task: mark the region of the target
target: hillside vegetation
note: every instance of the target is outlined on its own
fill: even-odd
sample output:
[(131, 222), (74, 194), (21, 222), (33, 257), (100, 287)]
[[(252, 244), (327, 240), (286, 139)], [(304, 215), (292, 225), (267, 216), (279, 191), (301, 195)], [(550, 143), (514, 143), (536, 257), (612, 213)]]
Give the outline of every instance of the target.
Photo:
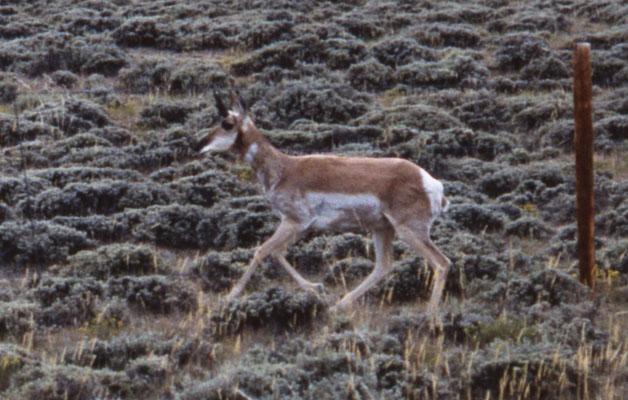
[[(628, 6), (613, 0), (458, 1), (118, 0), (9, 1), (0, 8), (0, 398), (22, 399), (624, 399), (628, 393)], [(226, 302), (224, 296), (243, 272), (256, 247), (272, 234), (278, 222), (248, 165), (231, 154), (201, 156), (193, 150), (198, 137), (219, 121), (212, 92), (227, 97), (229, 88), (239, 88), (259, 126), (275, 146), (289, 154), (330, 153), (378, 157), (397, 156), (416, 162), (443, 182), (451, 207), (432, 228), (432, 239), (453, 262), (436, 326), (431, 326), (424, 312), (430, 288), (430, 268), (401, 242), (396, 242), (394, 271), (347, 313), (331, 313), (330, 306), (371, 271), (375, 257), (370, 236), (357, 233), (309, 235), (288, 250), (288, 260), (307, 278), (327, 285), (325, 297), (303, 292), (270, 260), (260, 267), (240, 298)], [(597, 294), (593, 294), (577, 280), (574, 170), (573, 165), (572, 42), (591, 42), (594, 92)]]

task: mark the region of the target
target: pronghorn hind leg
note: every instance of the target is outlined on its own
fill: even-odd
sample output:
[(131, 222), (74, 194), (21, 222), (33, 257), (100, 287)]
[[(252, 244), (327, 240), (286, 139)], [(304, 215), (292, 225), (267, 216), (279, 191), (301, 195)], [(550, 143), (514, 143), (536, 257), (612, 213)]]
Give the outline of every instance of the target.
[(427, 314), (434, 315), (441, 299), (451, 262), (432, 242), (429, 237), (429, 229), (412, 229), (406, 225), (397, 227), (397, 233), (403, 241), (409, 245), (412, 249), (420, 255), (426, 257), (433, 270), (433, 280), (431, 296), (427, 308)]
[(340, 300), (335, 307), (337, 309), (342, 309), (347, 307), (379, 282), (385, 276), (389, 273), (392, 268), (392, 243), (394, 236), (394, 231), (390, 225), (384, 229), (373, 231), (373, 238), (376, 256), (376, 261), (374, 269), (368, 277), (359, 285)]
[(245, 272), (230, 292), (227, 298), (231, 299), (238, 296), (251, 278), (255, 270), (264, 259), (269, 256), (273, 256), (288, 273), (292, 278), (296, 280), (298, 285), (305, 290), (312, 290), (316, 291), (321, 289), (322, 284), (315, 284), (302, 277), (288, 262), (282, 254), (289, 245), (297, 241), (303, 232), (300, 225), (284, 218), (272, 236), (257, 249), (251, 262)]

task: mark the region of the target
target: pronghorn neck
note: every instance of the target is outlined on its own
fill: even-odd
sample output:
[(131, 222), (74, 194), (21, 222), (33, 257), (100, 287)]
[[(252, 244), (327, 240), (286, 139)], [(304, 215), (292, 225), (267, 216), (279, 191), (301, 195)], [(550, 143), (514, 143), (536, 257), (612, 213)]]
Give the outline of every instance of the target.
[(270, 190), (280, 181), (285, 169), (285, 164), (287, 157), (272, 145), (268, 140), (256, 127), (251, 119), (247, 116), (243, 122), (236, 148), (239, 153), (256, 173), (258, 179), (266, 191)]

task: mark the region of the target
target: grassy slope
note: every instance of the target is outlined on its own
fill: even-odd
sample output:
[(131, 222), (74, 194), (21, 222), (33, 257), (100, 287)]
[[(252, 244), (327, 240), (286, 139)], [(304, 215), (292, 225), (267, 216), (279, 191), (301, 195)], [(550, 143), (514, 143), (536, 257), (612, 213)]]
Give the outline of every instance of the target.
[[(0, 56), (0, 250), (3, 276), (0, 291), (0, 388), (7, 398), (237, 398), (624, 398), (627, 393), (626, 249), (628, 242), (628, 159), (625, 49), (626, 7), (612, 2), (429, 2), (176, 2), (82, 2), (80, 7), (62, 0), (1, 7)], [(242, 272), (256, 245), (271, 234), (278, 221), (260, 195), (250, 169), (229, 155), (201, 159), (189, 149), (199, 131), (211, 127), (217, 118), (210, 92), (233, 85), (241, 88), (261, 126), (277, 146), (289, 153), (333, 152), (377, 156), (397, 155), (418, 162), (444, 181), (452, 210), (434, 226), (433, 239), (454, 262), (437, 328), (427, 326), (423, 312), (430, 274), (423, 261), (397, 242), (395, 271), (354, 309), (340, 316), (327, 313), (329, 302), (351, 289), (373, 266), (371, 240), (356, 234), (309, 236), (289, 250), (288, 257), (308, 278), (324, 282), (330, 290), (328, 300), (301, 293), (277, 266), (267, 262), (254, 277), (243, 298), (225, 304), (221, 297)], [(576, 39), (593, 43), (596, 138), (596, 176), (599, 294), (593, 298), (576, 280), (569, 44)], [(28, 168), (28, 189), (20, 169), (23, 154)], [(21, 112), (19, 128), (14, 124), (12, 100)]]

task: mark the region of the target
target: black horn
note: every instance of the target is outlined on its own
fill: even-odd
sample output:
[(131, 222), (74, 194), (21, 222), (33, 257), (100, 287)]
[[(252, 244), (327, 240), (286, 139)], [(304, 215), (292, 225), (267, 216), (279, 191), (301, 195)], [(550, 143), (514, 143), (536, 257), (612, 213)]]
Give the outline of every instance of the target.
[(226, 107), (219, 96), (217, 92), (214, 92), (214, 96), (217, 108), (219, 112), (220, 116), (224, 117), (228, 116), (228, 111)]
[(242, 97), (239, 92), (240, 91), (235, 90), (237, 91), (231, 91), (231, 105), (232, 109), (237, 110), (243, 114), (247, 112), (248, 107), (246, 102)]
[(248, 111), (248, 105), (244, 98), (243, 98), (239, 92), (238, 91), (237, 95), (239, 103), (242, 109), (245, 113)]

